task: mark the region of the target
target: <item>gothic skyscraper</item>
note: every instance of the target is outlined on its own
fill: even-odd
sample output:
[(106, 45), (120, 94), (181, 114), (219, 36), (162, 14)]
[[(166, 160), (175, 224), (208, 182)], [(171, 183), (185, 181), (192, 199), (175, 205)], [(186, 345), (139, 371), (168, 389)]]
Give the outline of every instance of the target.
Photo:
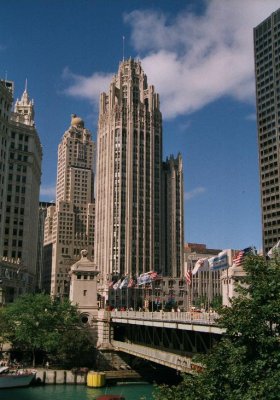
[(58, 149), (57, 183), (56, 192), (56, 206), (51, 206), (47, 208), (47, 216), (45, 221), (44, 242), (44, 275), (42, 287), (47, 291), (50, 291), (52, 295), (62, 296), (68, 293), (68, 272), (70, 267), (80, 256), (81, 250), (87, 249), (90, 258), (93, 259), (94, 229), (94, 207), (93, 190), (94, 180), (93, 176), (94, 142), (92, 141), (90, 132), (85, 128), (83, 120), (73, 114), (70, 127), (64, 134)]
[(149, 86), (140, 62), (130, 59), (120, 63), (118, 73), (113, 77), (108, 93), (101, 93), (97, 145), (96, 212), (95, 258), (98, 269), (104, 274), (137, 275), (150, 270), (161, 271), (161, 222), (160, 218), (161, 206), (162, 131), (162, 118), (160, 110), (159, 97), (153, 86)]
[(16, 260), (31, 274), (35, 275), (36, 269), (37, 239), (38, 208), (41, 173), (42, 150), (40, 140), (35, 127), (34, 114), (34, 102), (29, 97), (26, 84), (21, 99), (15, 102), (14, 112), (9, 113), (8, 109), (11, 104), (13, 92), (13, 83), (8, 81), (2, 81), (0, 91), (5, 87), (10, 93), (10, 98), (6, 99), (0, 92), (1, 102), (6, 106), (3, 111), (2, 118), (6, 121), (3, 125), (5, 132), (1, 133), (0, 138), (2, 145), (4, 144), (6, 148), (1, 149), (1, 153), (0, 166), (3, 160), (3, 166), (2, 171), (5, 171), (1, 182), (1, 191), (4, 195), (1, 205), (3, 214), (0, 220), (0, 255), (10, 259)]
[(180, 152), (176, 158), (172, 155), (163, 162), (162, 179), (162, 247), (162, 262), (163, 270), (162, 272), (164, 276), (178, 277), (182, 276), (183, 271), (182, 267), (184, 263), (184, 203), (183, 162)]

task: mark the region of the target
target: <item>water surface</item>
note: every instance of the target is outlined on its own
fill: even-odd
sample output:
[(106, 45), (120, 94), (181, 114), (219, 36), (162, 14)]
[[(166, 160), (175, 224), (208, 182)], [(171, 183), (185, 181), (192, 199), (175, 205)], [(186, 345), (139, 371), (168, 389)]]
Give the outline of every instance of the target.
[(82, 385), (48, 385), (36, 387), (23, 388), (0, 390), (0, 400), (93, 400), (98, 396), (104, 394), (122, 394), (126, 400), (152, 400), (152, 396), (153, 386), (149, 384), (140, 384), (125, 384), (95, 389), (97, 388), (88, 388)]

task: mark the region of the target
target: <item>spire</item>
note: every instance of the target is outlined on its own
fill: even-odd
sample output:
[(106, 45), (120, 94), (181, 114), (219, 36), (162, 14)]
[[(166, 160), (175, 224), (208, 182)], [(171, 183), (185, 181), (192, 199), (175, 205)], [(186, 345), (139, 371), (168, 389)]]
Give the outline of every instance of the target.
[(123, 36), (123, 61), (124, 63), (125, 51), (125, 36)]
[(30, 100), (27, 89), (27, 84), (28, 82), (26, 77), (25, 81), (25, 85), (23, 95), (22, 93), (21, 99), (16, 101), (14, 109), (14, 113), (17, 114), (18, 117), (20, 121), (27, 125), (34, 126), (34, 104), (33, 100)]
[(27, 87), (27, 79), (26, 77), (25, 84), (25, 88), (21, 98), (21, 102), (23, 106), (24, 105), (28, 106), (30, 103), (29, 94), (28, 96)]

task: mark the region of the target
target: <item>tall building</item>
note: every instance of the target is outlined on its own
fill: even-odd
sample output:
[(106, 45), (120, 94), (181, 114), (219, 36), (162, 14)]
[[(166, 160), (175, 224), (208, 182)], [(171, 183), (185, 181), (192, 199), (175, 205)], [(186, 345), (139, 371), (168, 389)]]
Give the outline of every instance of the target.
[(0, 81), (0, 256), (3, 255), (3, 250), (4, 242), (2, 238), (4, 238), (5, 226), (4, 226), (6, 215), (6, 199), (7, 195), (6, 192), (7, 188), (8, 170), (9, 142), (10, 136), (9, 123), (10, 115), (13, 99), (13, 82), (1, 80)]
[(265, 255), (280, 239), (280, 193), (279, 189), (280, 177), (280, 162), (279, 158), (280, 146), (280, 56), (280, 9), (279, 9), (257, 26), (254, 30), (255, 66), (256, 86), (256, 93), (257, 115), (259, 155), (259, 162), (261, 193), (262, 224), (263, 242), (263, 250)]
[[(28, 92), (26, 87), (20, 100), (15, 101), (14, 112), (9, 113), (9, 108), (11, 103), (13, 86), (12, 82), (1, 81), (1, 104), (5, 106), (2, 111), (1, 158), (2, 169), (1, 200), (2, 207), (0, 225), (0, 255), (15, 260), (19, 260), (27, 269), (29, 273), (35, 274), (36, 270), (37, 242), (38, 205), (39, 199), (39, 192), (41, 176), (41, 168), (42, 152), (40, 140), (35, 127), (34, 116), (34, 101), (29, 99)], [(8, 92), (4, 89), (8, 86)]]
[(64, 133), (62, 140), (58, 147), (57, 187), (56, 188), (56, 206), (51, 206), (47, 208), (47, 214), (45, 222), (44, 241), (44, 266), (42, 287), (45, 291), (49, 292), (53, 295), (62, 296), (68, 294), (69, 286), (68, 277), (68, 273), (71, 266), (80, 256), (81, 250), (86, 249), (88, 252), (88, 256), (92, 261), (94, 254), (94, 179), (93, 172), (94, 150), (94, 143), (91, 138), (91, 134), (84, 126), (83, 120), (75, 115), (72, 115), (71, 125), (68, 130)]
[(105, 275), (117, 274), (124, 275), (138, 275), (149, 270), (161, 271), (161, 192), (162, 142), (162, 119), (159, 102), (159, 97), (153, 86), (148, 86), (147, 79), (139, 62), (131, 59), (120, 63), (118, 73), (113, 77), (108, 93), (101, 93), (97, 143), (96, 210), (96, 223), (95, 258), (98, 269)]
[(183, 162), (181, 154), (176, 158), (172, 155), (163, 162), (162, 185), (162, 247), (162, 264), (163, 268), (162, 272), (164, 276), (177, 277), (181, 277), (183, 272), (182, 267), (184, 263), (184, 200), (183, 177)]
[(43, 284), (42, 286), (43, 281), (44, 267), (43, 269), (44, 263), (44, 233), (45, 221), (47, 214), (47, 208), (56, 205), (52, 202), (39, 202), (39, 211), (38, 230), (37, 253), (36, 277), (36, 287), (39, 291), (43, 289)]

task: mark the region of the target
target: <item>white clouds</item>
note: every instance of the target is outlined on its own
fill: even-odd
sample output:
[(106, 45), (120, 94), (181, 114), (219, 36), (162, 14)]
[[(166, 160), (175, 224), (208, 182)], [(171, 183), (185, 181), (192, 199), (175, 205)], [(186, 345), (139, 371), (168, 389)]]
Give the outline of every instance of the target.
[(160, 96), (164, 118), (172, 118), (181, 114), (190, 113), (202, 107), (208, 103), (222, 96), (231, 96), (239, 100), (253, 100), (254, 90), (253, 33), (253, 27), (255, 26), (279, 7), (279, 1), (273, 0), (264, 1), (260, 0), (237, 0), (233, 1), (217, 0), (211, 0), (206, 3), (206, 8), (203, 15), (195, 15), (186, 11), (171, 19), (162, 13), (143, 11), (135, 11), (125, 16), (125, 21), (131, 25), (132, 31), (131, 39), (136, 50), (141, 54), (142, 64), (150, 82), (154, 84)]
[[(164, 118), (173, 118), (179, 115), (189, 114), (199, 109), (213, 101), (224, 96), (230, 96), (238, 100), (254, 102), (253, 27), (259, 23), (279, 7), (279, 0), (210, 0), (205, 3), (206, 7), (203, 14), (196, 15), (184, 9), (177, 15), (166, 15), (162, 12), (157, 12), (149, 10), (137, 10), (125, 15), (124, 21), (131, 26), (131, 41), (134, 48), (138, 52), (149, 83), (155, 85), (156, 91), (160, 94), (161, 108)], [(89, 99), (94, 102), (98, 102), (100, 92), (108, 90), (110, 80), (113, 74), (95, 73), (89, 77), (78, 76), (65, 68), (64, 77), (72, 82), (66, 93), (70, 95)]]
[(198, 187), (188, 192), (185, 192), (184, 195), (184, 199), (187, 201), (202, 194), (206, 192), (206, 189), (203, 187)]
[(56, 187), (55, 185), (51, 186), (50, 185), (44, 186), (43, 184), (40, 189), (40, 196), (44, 196), (46, 198), (50, 200), (53, 200), (55, 198), (56, 194)]
[(65, 92), (70, 95), (76, 97), (85, 98), (90, 100), (98, 104), (100, 93), (107, 90), (113, 74), (97, 73), (93, 73), (90, 77), (86, 77), (79, 75), (73, 73), (66, 67), (63, 72), (63, 78), (72, 82)]

